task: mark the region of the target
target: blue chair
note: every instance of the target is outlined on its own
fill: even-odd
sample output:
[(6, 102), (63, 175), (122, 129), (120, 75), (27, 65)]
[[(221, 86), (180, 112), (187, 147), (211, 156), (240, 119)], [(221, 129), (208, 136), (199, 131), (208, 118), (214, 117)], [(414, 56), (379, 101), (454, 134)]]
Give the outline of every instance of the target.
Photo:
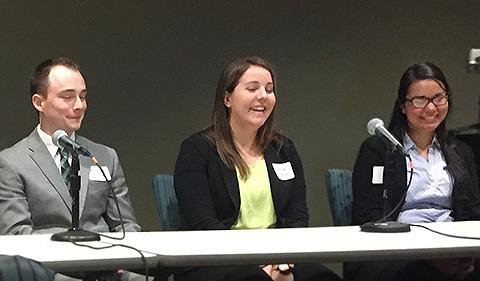
[(328, 169), (325, 175), (325, 182), (327, 189), (328, 198), (334, 224), (338, 226), (343, 225), (348, 225), (351, 223), (352, 201), (353, 201), (352, 188), (352, 171), (344, 169)]
[(167, 231), (171, 231), (180, 230), (182, 225), (180, 211), (174, 188), (173, 180), (173, 176), (164, 174), (154, 175), (153, 182), (153, 190), (160, 220), (160, 230)]

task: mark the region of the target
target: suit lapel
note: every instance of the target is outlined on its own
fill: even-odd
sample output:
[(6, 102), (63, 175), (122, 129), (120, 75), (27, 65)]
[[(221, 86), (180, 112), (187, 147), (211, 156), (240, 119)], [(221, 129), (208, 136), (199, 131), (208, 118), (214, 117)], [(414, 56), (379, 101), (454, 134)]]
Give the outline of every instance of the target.
[[(394, 193), (395, 198), (401, 198), (407, 190), (407, 177), (406, 160), (404, 156), (399, 153), (395, 152), (393, 158), (394, 156), (394, 163), (392, 169), (395, 169), (395, 172), (393, 172), (393, 183), (391, 187), (390, 193)], [(408, 178), (410, 178), (410, 171), (408, 168)], [(396, 202), (392, 202), (392, 204), (396, 204)]]
[(226, 187), (231, 199), (233, 204), (237, 210), (240, 208), (240, 194), (238, 181), (236, 173), (236, 171), (226, 166), (219, 156), (217, 162), (220, 168)]
[[(273, 145), (270, 145), (266, 150), (264, 154), (265, 162), (266, 162), (270, 185), (272, 197), (274, 204), (274, 206), (277, 201), (278, 203), (279, 190), (279, 186), (281, 186), (280, 180), (278, 178), (273, 168), (273, 167), (272, 163), (277, 162), (279, 162), (278, 155), (278, 154)], [(277, 206), (274, 207), (277, 208)]]
[(51, 185), (53, 189), (55, 189), (71, 213), (71, 197), (68, 191), (68, 189), (54, 161), (40, 137), (35, 129), (28, 138), (28, 144), (29, 154), (30, 158), (34, 161), (37, 166)]

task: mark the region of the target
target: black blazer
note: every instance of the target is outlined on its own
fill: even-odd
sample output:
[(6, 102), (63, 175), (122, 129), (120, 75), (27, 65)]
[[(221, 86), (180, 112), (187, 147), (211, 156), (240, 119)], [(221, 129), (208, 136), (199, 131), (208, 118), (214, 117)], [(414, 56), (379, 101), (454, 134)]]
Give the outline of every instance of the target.
[[(189, 137), (182, 143), (175, 167), (174, 180), (175, 189), (181, 211), (183, 216), (186, 229), (197, 230), (220, 229), (230, 229), (237, 219), (240, 207), (240, 197), (238, 181), (235, 170), (226, 166), (219, 156), (215, 147), (200, 132)], [(308, 213), (306, 205), (306, 187), (302, 163), (293, 143), (290, 139), (284, 138), (282, 143), (270, 145), (265, 151), (264, 156), (267, 166), (274, 206), (277, 218), (276, 227), (306, 227), (308, 223)], [(271, 163), (285, 163), (290, 162), (296, 177), (290, 180), (283, 181), (278, 178)]]
[[(396, 151), (390, 159), (392, 164), (391, 176), (386, 176), (385, 171), (383, 181), (385, 183), (391, 182), (391, 187), (388, 191), (388, 197), (387, 201), (383, 198), (384, 184), (372, 184), (372, 174), (373, 166), (385, 166), (386, 156), (390, 150), (390, 146), (382, 139), (373, 135), (362, 143), (354, 168), (352, 182), (353, 186), (353, 201), (352, 224), (361, 224), (382, 218), (384, 214), (383, 211), (385, 202), (387, 212), (390, 212), (401, 199), (406, 190), (407, 182), (405, 158)], [(474, 158), (470, 147), (458, 140), (454, 140), (450, 146), (458, 156), (458, 160), (465, 168), (461, 177), (455, 180), (453, 187), (452, 198), (452, 216), (456, 221), (461, 220), (475, 220), (480, 219), (479, 189)], [(392, 220), (396, 220), (399, 214), (400, 208), (391, 217)]]

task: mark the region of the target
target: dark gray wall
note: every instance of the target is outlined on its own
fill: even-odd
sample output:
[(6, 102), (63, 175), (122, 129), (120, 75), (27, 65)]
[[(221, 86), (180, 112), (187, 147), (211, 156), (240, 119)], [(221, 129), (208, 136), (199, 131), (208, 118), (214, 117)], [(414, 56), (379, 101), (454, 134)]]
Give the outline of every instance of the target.
[(89, 108), (81, 134), (116, 148), (123, 163), (140, 223), (148, 230), (158, 229), (157, 216), (151, 190), (152, 175), (159, 173), (172, 173), (180, 142), (190, 134), (208, 125), (216, 81), (225, 63), (234, 57), (254, 54), (265, 57), (275, 64), (278, 74), (278, 128), (295, 140), (303, 158), (309, 190), (308, 194), (312, 225), (330, 225), (331, 221), (323, 180), (324, 171), (329, 167), (351, 168), (361, 141), (367, 137), (366, 122), (374, 116), (388, 121), (399, 78), (404, 69), (414, 62), (427, 60), (437, 63), (445, 72), (455, 92), (451, 127), (477, 122), (480, 75), (466, 73), (464, 66), (468, 50), (478, 44), (480, 1), (216, 1), (80, 1), (3, 1), (0, 5), (0, 148), (8, 147), (29, 133), (37, 123), (37, 116), (31, 105), (28, 89), (28, 77), (36, 64), (48, 57), (62, 55), (74, 58), (83, 65), (89, 89)]

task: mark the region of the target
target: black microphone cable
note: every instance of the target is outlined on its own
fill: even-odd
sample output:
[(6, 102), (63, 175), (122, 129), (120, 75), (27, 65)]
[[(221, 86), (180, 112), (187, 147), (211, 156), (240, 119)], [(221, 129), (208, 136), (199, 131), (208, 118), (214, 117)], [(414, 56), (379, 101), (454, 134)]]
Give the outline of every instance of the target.
[(104, 246), (93, 246), (74, 241), (69, 241), (71, 242), (75, 245), (77, 246), (89, 248), (95, 250), (100, 250), (107, 249), (115, 247), (122, 247), (134, 250), (135, 251), (139, 254), (142, 260), (143, 265), (145, 273), (145, 281), (148, 281), (149, 273), (149, 269), (147, 261), (142, 251), (132, 246), (127, 245), (123, 244), (114, 243)]
[[(390, 221), (390, 216), (396, 212), (403, 204), (412, 181), (413, 175), (413, 162), (409, 154), (405, 155), (409, 160), (410, 173), (410, 177), (408, 181), (406, 189), (404, 193), (393, 209), (381, 218), (379, 219), (361, 224), (360, 227), (361, 231), (368, 232), (380, 232), (384, 233), (395, 232), (407, 232), (411, 230), (409, 224), (401, 223), (394, 221)], [(388, 198), (388, 185), (386, 190), (384, 188), (384, 211)]]
[(401, 198), (392, 210), (383, 217), (375, 221), (375, 223), (382, 223), (388, 220), (392, 214), (393, 214), (401, 207), (405, 200), (407, 193), (412, 181), (413, 175), (413, 162), (409, 154), (407, 157), (409, 159), (410, 177), (408, 181), (406, 189), (404, 193)]
[[(104, 178), (108, 184), (114, 200), (119, 217), (121, 227), (122, 231), (122, 237), (116, 237), (98, 233), (102, 237), (103, 237), (115, 240), (123, 240), (126, 235), (125, 227), (123, 217), (118, 203), (118, 199), (113, 188), (111, 184), (111, 180), (109, 180), (104, 171), (100, 166), (98, 161), (92, 153), (89, 157), (95, 165), (99, 168)], [(91, 248), (89, 249), (99, 250), (111, 248), (116, 247), (122, 247), (131, 249), (135, 251), (140, 254), (142, 261), (145, 273), (145, 281), (148, 281), (149, 273), (149, 269), (148, 264), (144, 255), (141, 250), (131, 246), (123, 244), (113, 243), (106, 246), (102, 246), (98, 247), (79, 243), (75, 241), (70, 240), (70, 242), (77, 246)]]
[(118, 203), (118, 199), (112, 186), (110, 182), (111, 182), (106, 175), (104, 171), (99, 164), (98, 160), (96, 159), (94, 155), (90, 157), (93, 163), (98, 167), (102, 174), (105, 179), (109, 185), (110, 190), (113, 196), (118, 214), (122, 231), (122, 237), (115, 237), (103, 234), (99, 234), (100, 236), (116, 240), (123, 240), (125, 237), (125, 227), (122, 214)]
[(444, 236), (453, 238), (466, 239), (476, 240), (480, 240), (480, 237), (468, 236), (458, 235), (450, 234), (432, 229), (424, 225), (414, 224), (409, 224), (410, 226), (422, 228), (434, 233)]

